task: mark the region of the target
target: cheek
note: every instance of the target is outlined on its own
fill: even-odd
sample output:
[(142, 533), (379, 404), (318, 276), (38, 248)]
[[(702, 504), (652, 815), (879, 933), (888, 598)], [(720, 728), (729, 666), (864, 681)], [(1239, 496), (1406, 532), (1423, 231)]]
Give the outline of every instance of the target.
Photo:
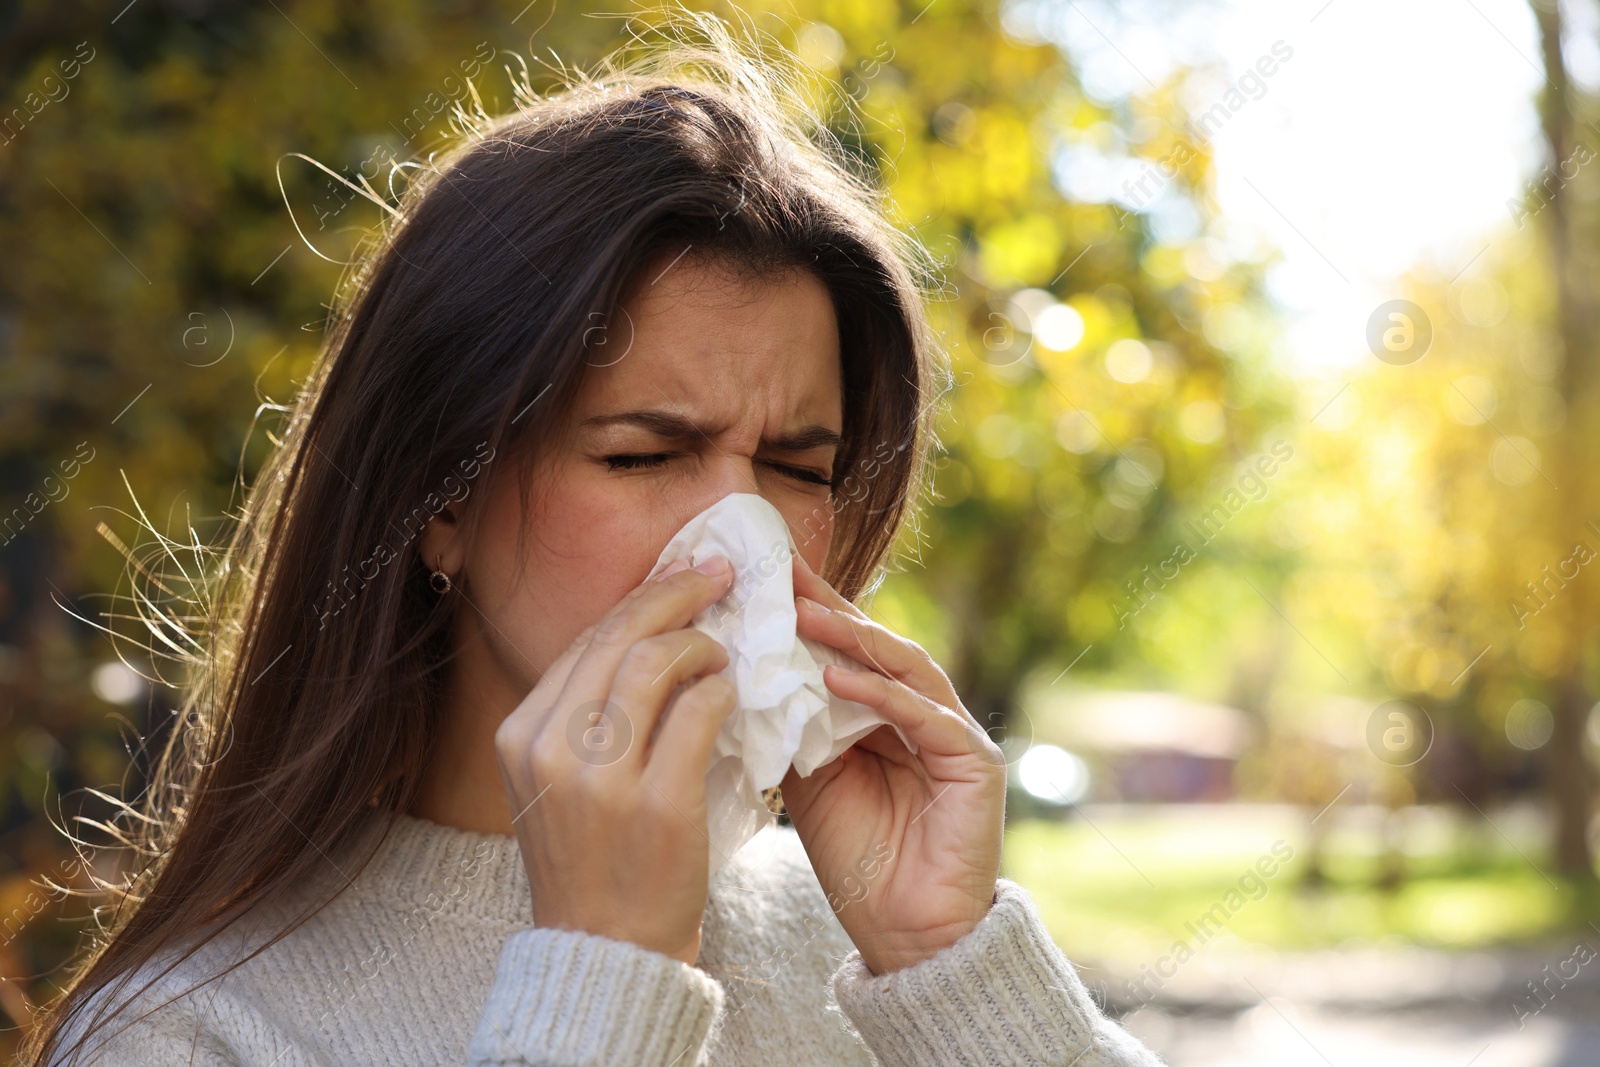
[(483, 632), (491, 647), (508, 642), (515, 648), (498, 650), (504, 669), (519, 676), (530, 661), (542, 668), (568, 647), (578, 634), (602, 617), (645, 577), (657, 556), (647, 529), (648, 509), (628, 506), (628, 499), (578, 476), (535, 490), (524, 506), (514, 491), (496, 493), (485, 520), (472, 569), (475, 603), (490, 623)]
[(660, 550), (653, 536), (650, 510), (599, 480), (572, 479), (550, 491), (534, 519), (527, 542), (528, 564), (523, 582), (543, 617), (576, 633), (596, 621), (644, 579)]
[(776, 504), (787, 522), (799, 554), (810, 569), (820, 574), (831, 543), (834, 527), (834, 511), (831, 503), (826, 501), (820, 504)]
[(669, 539), (692, 517), (716, 499), (677, 482), (667, 491), (645, 479), (626, 479), (576, 466), (547, 490), (535, 493), (529, 509), (529, 526), (522, 550), (527, 553), (527, 564), (514, 592), (530, 625), (544, 632), (543, 645), (559, 652), (582, 630), (600, 619), (628, 593), (644, 581)]

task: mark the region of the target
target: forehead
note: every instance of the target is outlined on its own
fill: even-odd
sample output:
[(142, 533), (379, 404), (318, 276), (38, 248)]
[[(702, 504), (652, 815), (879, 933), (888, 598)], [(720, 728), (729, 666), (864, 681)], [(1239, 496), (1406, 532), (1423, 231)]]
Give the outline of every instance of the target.
[(754, 274), (727, 263), (671, 250), (645, 266), (604, 331), (589, 330), (586, 376), (578, 400), (578, 418), (616, 407), (666, 406), (718, 420), (792, 421), (803, 416), (838, 427), (841, 385), (838, 328), (830, 295), (819, 277), (807, 270)]

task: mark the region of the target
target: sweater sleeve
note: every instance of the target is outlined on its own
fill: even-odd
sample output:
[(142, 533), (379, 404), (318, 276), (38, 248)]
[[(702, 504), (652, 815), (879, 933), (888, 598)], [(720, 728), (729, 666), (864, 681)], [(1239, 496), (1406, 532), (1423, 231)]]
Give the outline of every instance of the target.
[(831, 981), (838, 1004), (884, 1067), (906, 1067), (955, 1064), (995, 1067), (1161, 1067), (1161, 1059), (1124, 1029), (1099, 1011), (1070, 962), (1053, 942), (1032, 900), (1020, 885), (1001, 877), (991, 910), (971, 932), (938, 954), (902, 970), (874, 976), (854, 950), (835, 973)]
[(552, 1067), (691, 1067), (698, 1062), (725, 996), (721, 984), (701, 970), (638, 945), (580, 931), (545, 928), (515, 930), (504, 942), (493, 982), (468, 1052), (468, 1067), (524, 1067), (530, 1063)]

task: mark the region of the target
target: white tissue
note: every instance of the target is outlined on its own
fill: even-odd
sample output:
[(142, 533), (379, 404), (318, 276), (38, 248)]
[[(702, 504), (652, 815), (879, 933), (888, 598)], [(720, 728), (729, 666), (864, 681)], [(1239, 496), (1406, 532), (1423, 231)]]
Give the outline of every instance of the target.
[[(738, 706), (719, 731), (706, 781), (710, 870), (713, 875), (734, 852), (775, 820), (759, 793), (780, 783), (792, 763), (800, 777), (807, 777), (886, 721), (871, 707), (833, 695), (823, 681), (822, 667), (828, 662), (861, 668), (841, 652), (798, 635), (791, 564), (796, 547), (783, 516), (761, 496), (730, 493), (690, 520), (667, 544), (650, 573), (652, 577), (677, 559), (695, 565), (714, 555), (724, 555), (735, 569), (735, 582), (723, 599), (696, 616), (690, 624), (722, 643), (731, 660), (722, 673), (738, 690)], [(913, 754), (916, 748), (897, 725), (893, 727)]]

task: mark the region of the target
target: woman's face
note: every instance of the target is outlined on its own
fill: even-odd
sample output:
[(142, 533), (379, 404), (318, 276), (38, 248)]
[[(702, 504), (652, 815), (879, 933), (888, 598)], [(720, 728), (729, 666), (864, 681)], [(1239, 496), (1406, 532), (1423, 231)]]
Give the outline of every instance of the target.
[[(551, 661), (646, 577), (668, 540), (692, 517), (729, 493), (759, 493), (784, 516), (806, 563), (820, 572), (833, 533), (829, 483), (842, 421), (840, 353), (835, 315), (825, 285), (810, 272), (748, 278), (716, 262), (664, 255), (648, 267), (603, 339), (592, 332), (585, 382), (565, 422), (568, 439), (537, 459), (524, 529), (517, 479), (500, 470), (483, 498), (464, 502), (486, 509), (477, 543), (442, 548), (444, 568), (461, 579), (473, 606), (457, 616), (468, 630), (463, 668), (491, 670), (508, 698), (520, 701)], [(523, 418), (551, 417), (535, 403)], [(423, 546), (430, 564), (437, 547)]]

